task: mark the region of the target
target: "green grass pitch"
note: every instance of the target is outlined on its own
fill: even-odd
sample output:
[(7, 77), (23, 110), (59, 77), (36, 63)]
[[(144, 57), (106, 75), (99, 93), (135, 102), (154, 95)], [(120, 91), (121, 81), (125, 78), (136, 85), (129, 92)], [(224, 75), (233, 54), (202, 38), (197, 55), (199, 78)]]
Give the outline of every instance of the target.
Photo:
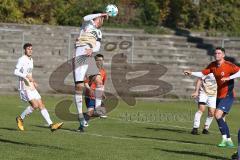
[[(0, 148), (1, 160), (10, 160), (14, 159), (23, 160), (38, 160), (47, 159), (51, 160), (55, 159), (62, 160), (68, 159), (73, 160), (127, 160), (200, 160), (209, 160), (218, 159), (223, 160), (230, 159), (231, 154), (237, 149), (226, 149), (215, 147), (221, 140), (220, 134), (214, 119), (210, 131), (210, 135), (202, 135), (194, 136), (189, 133), (192, 127), (192, 120), (197, 107), (192, 101), (182, 102), (160, 102), (138, 101), (135, 107), (130, 107), (123, 102), (119, 103), (118, 107), (108, 114), (109, 119), (95, 119), (90, 122), (90, 126), (87, 128), (85, 133), (79, 133), (74, 131), (78, 126), (78, 122), (70, 122), (66, 121), (62, 129), (52, 133), (45, 127), (45, 122), (38, 111), (36, 111), (24, 120), (25, 131), (21, 132), (17, 130), (16, 126), (15, 117), (23, 111), (27, 104), (21, 102), (17, 95), (2, 95), (0, 98)], [(235, 103), (227, 119), (232, 135), (233, 140), (237, 145), (237, 133), (239, 125), (240, 105)], [(54, 105), (63, 98), (59, 97), (42, 96), (49, 111), (52, 118), (55, 122), (61, 120), (57, 118), (54, 112)], [(74, 113), (76, 108), (72, 105), (71, 109)], [(201, 123), (203, 125), (205, 118), (206, 112)]]

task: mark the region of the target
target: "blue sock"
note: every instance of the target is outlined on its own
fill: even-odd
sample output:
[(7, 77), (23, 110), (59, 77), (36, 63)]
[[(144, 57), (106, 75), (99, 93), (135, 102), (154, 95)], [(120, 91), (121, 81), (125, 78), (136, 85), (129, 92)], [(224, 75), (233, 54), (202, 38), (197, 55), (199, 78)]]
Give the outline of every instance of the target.
[(227, 137), (228, 138), (230, 138), (230, 133), (229, 128), (226, 122), (225, 123), (225, 129)]
[(226, 135), (227, 134), (226, 131), (226, 124), (224, 120), (222, 119), (224, 118), (219, 118), (221, 119), (217, 119), (218, 126), (220, 131), (222, 135)]
[(238, 131), (238, 160), (240, 157), (240, 128)]
[(238, 144), (240, 147), (240, 128), (238, 131)]

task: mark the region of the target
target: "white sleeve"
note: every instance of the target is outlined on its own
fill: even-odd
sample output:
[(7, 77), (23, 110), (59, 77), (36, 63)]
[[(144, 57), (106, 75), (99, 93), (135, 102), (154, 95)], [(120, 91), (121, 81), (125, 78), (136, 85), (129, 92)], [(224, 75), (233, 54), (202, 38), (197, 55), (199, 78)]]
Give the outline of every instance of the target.
[(97, 14), (92, 14), (85, 16), (84, 15), (84, 19), (83, 17), (84, 21), (88, 21), (93, 20), (93, 19), (101, 16), (103, 14), (99, 13)]
[(194, 76), (199, 77), (200, 78), (204, 76), (202, 72), (192, 72), (191, 75)]
[(99, 52), (100, 51), (101, 43), (98, 41), (96, 41), (96, 45), (93, 49), (93, 52)]
[(23, 60), (21, 59), (19, 59), (16, 66), (14, 71), (14, 75), (21, 77), (25, 79), (27, 75), (26, 72), (24, 75), (23, 64)]
[(234, 74), (229, 77), (231, 79), (239, 78), (240, 76), (240, 69), (238, 72)]

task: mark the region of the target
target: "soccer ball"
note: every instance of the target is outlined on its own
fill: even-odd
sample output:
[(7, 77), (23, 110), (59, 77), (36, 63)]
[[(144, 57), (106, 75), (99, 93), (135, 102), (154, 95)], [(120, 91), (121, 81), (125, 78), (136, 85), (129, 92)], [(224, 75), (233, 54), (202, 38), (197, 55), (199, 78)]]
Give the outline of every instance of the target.
[(115, 5), (111, 4), (107, 5), (106, 9), (106, 13), (111, 17), (115, 17), (118, 13), (118, 9)]

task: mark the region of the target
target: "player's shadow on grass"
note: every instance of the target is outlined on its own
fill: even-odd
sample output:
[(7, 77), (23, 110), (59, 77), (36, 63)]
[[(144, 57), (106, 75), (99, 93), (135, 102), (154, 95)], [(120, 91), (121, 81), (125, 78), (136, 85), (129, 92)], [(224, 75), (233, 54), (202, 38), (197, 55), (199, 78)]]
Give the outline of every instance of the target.
[[(15, 128), (4, 127), (0, 127), (0, 130), (3, 130), (12, 131), (18, 132), (21, 131)], [(40, 132), (36, 130), (31, 130), (31, 131), (35, 131)]]
[(5, 127), (0, 127), (0, 130), (4, 130), (13, 131), (19, 131), (15, 128), (11, 128)]
[(47, 126), (35, 125), (30, 125), (38, 128), (42, 128), (49, 129), (49, 127)]
[[(71, 131), (72, 132), (76, 132), (76, 129), (62, 128), (59, 130)], [(45, 128), (49, 129), (50, 128), (46, 126), (34, 125), (32, 126), (40, 128)]]
[(31, 147), (40, 147), (52, 149), (61, 150), (67, 150), (65, 149), (60, 147), (54, 146), (45, 145), (41, 144), (33, 144), (29, 143), (21, 142), (14, 141), (1, 138), (0, 137), (0, 142), (3, 143), (12, 144), (24, 146)]
[(204, 143), (200, 142), (193, 141), (183, 140), (170, 139), (166, 138), (152, 137), (137, 136), (127, 135), (129, 137), (139, 139), (146, 139), (150, 140), (163, 141), (175, 142), (179, 143), (190, 144), (195, 144), (202, 145), (215, 146), (215, 144)]
[(232, 160), (229, 158), (224, 157), (211, 154), (200, 152), (189, 151), (181, 150), (170, 150), (166, 149), (154, 148), (155, 150), (159, 150), (170, 153), (179, 154), (188, 155), (192, 155), (201, 157), (206, 158), (210, 158), (220, 160)]
[(147, 127), (146, 129), (157, 131), (166, 131), (178, 133), (190, 133), (188, 131), (181, 129), (173, 129), (160, 127), (159, 129), (159, 127), (157, 128)]
[(63, 130), (73, 132), (77, 132), (77, 130), (75, 129), (65, 128), (61, 128), (61, 130)]

